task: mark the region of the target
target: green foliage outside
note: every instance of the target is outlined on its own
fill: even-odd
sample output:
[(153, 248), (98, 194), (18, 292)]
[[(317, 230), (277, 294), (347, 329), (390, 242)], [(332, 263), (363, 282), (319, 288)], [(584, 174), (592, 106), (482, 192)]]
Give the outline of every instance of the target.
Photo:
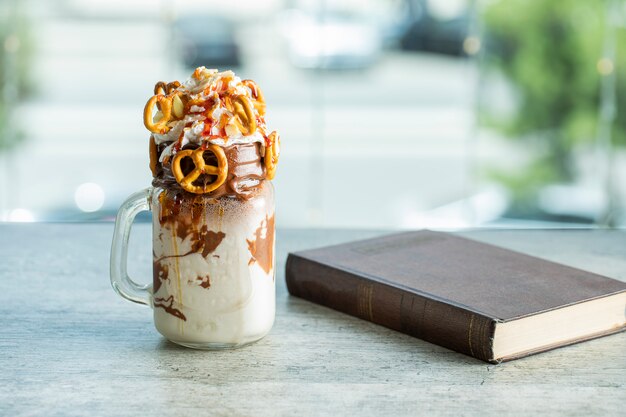
[[(485, 70), (498, 70), (509, 80), (515, 92), (517, 104), (513, 117), (507, 120), (483, 110), (481, 114), (482, 124), (494, 128), (513, 140), (520, 141), (539, 157), (523, 172), (504, 172), (492, 173), (495, 178), (509, 186), (513, 192), (518, 211), (528, 211), (531, 198), (542, 185), (554, 182), (568, 183), (574, 180), (573, 159), (576, 146), (597, 140), (599, 117), (601, 75), (598, 69), (598, 61), (603, 57), (606, 34), (608, 2), (600, 0), (561, 0), (557, 1), (535, 0), (503, 0), (486, 6), (483, 13), (486, 45), (484, 59)], [(614, 69), (616, 78), (617, 112), (612, 131), (612, 141), (615, 146), (626, 145), (626, 71), (623, 66), (626, 61), (626, 30), (623, 26), (616, 29), (616, 56)]]
[[(30, 93), (32, 88), (28, 75), (30, 66), (32, 62), (33, 43), (30, 35), (28, 22), (25, 17), (16, 10), (16, 6), (4, 3), (0, 8), (0, 152), (11, 148), (18, 144), (25, 137), (17, 129), (13, 122), (11, 107), (16, 105)], [(7, 102), (8, 97), (12, 98), (14, 102)], [(7, 89), (11, 90), (7, 95)]]

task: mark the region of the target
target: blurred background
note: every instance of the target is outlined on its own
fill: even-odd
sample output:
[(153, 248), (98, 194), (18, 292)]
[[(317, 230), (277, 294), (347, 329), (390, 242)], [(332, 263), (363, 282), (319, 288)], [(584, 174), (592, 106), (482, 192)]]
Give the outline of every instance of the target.
[(124, 197), (150, 184), (148, 133), (142, 125), (142, 111), (156, 81), (185, 80), (195, 66), (234, 70), (244, 78), (254, 78), (263, 90), (268, 104), (268, 124), (282, 134), (282, 153), (276, 181), (279, 227), (453, 228), (474, 227), (620, 227), (626, 220), (626, 0), (486, 0), (281, 0), (204, 1), (95, 0), (0, 0), (0, 221), (65, 221), (112, 220)]

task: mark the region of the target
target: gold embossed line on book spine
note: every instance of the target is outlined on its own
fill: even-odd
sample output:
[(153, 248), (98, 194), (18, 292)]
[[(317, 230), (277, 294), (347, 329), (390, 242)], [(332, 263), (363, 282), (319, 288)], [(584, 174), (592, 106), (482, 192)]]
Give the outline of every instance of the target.
[(374, 290), (374, 285), (367, 283), (362, 283), (362, 282), (358, 284), (357, 291), (358, 309), (357, 309), (359, 316), (364, 318), (370, 321), (374, 321), (372, 306), (372, 297)]

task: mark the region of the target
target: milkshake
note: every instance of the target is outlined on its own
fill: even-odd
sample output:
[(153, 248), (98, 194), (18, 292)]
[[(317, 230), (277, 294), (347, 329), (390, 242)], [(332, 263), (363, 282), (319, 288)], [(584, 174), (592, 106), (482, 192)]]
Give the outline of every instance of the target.
[(220, 72), (199, 67), (186, 82), (157, 83), (154, 96), (149, 99), (144, 111), (144, 124), (150, 132), (150, 166), (153, 176), (153, 187), (150, 194), (150, 206), (153, 212), (153, 268), (152, 303), (156, 328), (165, 337), (181, 345), (198, 348), (224, 348), (240, 346), (260, 339), (271, 330), (275, 315), (274, 204), (274, 190), (270, 181), (274, 176), (279, 154), (279, 138), (277, 133), (268, 131), (265, 120), (265, 104), (261, 90), (252, 80), (242, 80), (230, 71)]

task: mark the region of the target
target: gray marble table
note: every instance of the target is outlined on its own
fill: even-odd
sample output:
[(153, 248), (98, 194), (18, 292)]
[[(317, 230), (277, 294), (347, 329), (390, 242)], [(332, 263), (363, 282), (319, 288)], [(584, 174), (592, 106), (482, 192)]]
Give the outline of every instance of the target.
[[(108, 258), (112, 224), (36, 224), (28, 225), (0, 225), (0, 416), (186, 416), (273, 416), (316, 415), (337, 416), (490, 415), (626, 415), (626, 332), (500, 365), (490, 365), (428, 343), (287, 295), (283, 266), (288, 251), (369, 237), (380, 233), (363, 231), (283, 230), (278, 232), (277, 320), (271, 333), (258, 343), (238, 350), (217, 352), (187, 350), (165, 341), (152, 326), (150, 309), (121, 300), (109, 287)], [(466, 231), (462, 235), (626, 280), (626, 231), (514, 231)], [(135, 277), (151, 277), (150, 230), (148, 224), (137, 224), (131, 237), (130, 270)]]

